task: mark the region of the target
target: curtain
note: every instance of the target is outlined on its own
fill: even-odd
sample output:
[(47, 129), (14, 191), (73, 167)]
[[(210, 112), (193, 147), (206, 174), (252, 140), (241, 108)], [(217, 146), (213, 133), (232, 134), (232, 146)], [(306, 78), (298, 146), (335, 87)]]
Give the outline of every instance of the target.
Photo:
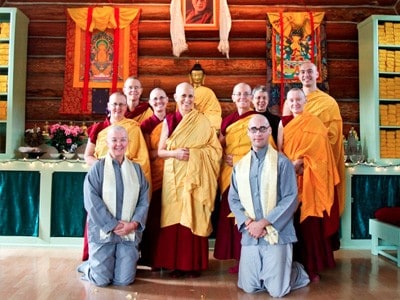
[(39, 233), (39, 209), (40, 187), (40, 173), (37, 171), (0, 171), (0, 235), (11, 236), (29, 236), (38, 237)]
[(392, 175), (353, 175), (351, 179), (352, 202), (351, 217), (351, 229), (352, 239), (369, 239), (369, 219), (374, 218), (374, 214), (377, 209), (384, 207), (400, 206), (400, 176)]
[(52, 183), (51, 212), (51, 237), (83, 237), (84, 228), (86, 220), (86, 213), (83, 202), (83, 185), (86, 174), (85, 172), (55, 172), (52, 177), (53, 185)]

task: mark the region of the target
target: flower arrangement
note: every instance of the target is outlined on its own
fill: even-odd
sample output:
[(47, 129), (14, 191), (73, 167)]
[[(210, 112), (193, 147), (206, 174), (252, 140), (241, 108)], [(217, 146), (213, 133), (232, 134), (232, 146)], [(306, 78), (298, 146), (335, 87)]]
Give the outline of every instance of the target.
[(57, 148), (59, 152), (65, 152), (73, 153), (83, 142), (84, 136), (83, 131), (80, 126), (62, 124), (54, 124), (49, 127), (49, 139), (47, 143)]
[(41, 131), (40, 128), (35, 125), (34, 128), (27, 129), (25, 132), (24, 137), (25, 142), (28, 146), (32, 147), (36, 147), (40, 146), (43, 142), (43, 136)]

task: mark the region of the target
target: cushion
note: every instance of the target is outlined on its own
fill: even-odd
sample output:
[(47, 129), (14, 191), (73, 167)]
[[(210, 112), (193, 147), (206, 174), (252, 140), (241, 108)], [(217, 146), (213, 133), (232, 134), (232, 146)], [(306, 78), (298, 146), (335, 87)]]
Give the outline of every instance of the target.
[(374, 215), (376, 219), (380, 221), (398, 226), (400, 226), (400, 207), (384, 207), (377, 210)]

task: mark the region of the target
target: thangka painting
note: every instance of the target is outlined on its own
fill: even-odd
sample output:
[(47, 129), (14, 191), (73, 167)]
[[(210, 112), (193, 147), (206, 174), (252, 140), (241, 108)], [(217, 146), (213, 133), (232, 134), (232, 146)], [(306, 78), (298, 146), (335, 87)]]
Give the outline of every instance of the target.
[(313, 62), (318, 68), (320, 75), (319, 82), (326, 86), (323, 90), (327, 90), (327, 85), (326, 79), (327, 75), (326, 66), (326, 46), (325, 29), (323, 21), (324, 17), (324, 12), (289, 12), (281, 13), (267, 13), (267, 81), (271, 88), (271, 96), (272, 104), (282, 104), (286, 93), (290, 88), (297, 87), (302, 87), (298, 77), (300, 65), (304, 62), (309, 61)]
[[(130, 48), (124, 46), (125, 41), (129, 41), (129, 30), (121, 30), (119, 39), (120, 39), (119, 51), (118, 56), (120, 61), (116, 70), (115, 71), (113, 63), (116, 56), (115, 50), (115, 30), (107, 28), (106, 30), (102, 31), (98, 30), (94, 30), (91, 36), (89, 47), (89, 67), (88, 71), (89, 75), (89, 88), (111, 88), (110, 83), (112, 82), (114, 72), (116, 72), (117, 78), (117, 86), (122, 87), (124, 78), (129, 77), (129, 53), (127, 53)], [(84, 83), (85, 65), (85, 60), (86, 54), (85, 47), (86, 41), (84, 32), (80, 30), (77, 35), (75, 46), (75, 53), (80, 54), (75, 56), (74, 69), (74, 78), (73, 87), (83, 87)]]
[(111, 93), (122, 87), (125, 79), (129, 76), (136, 76), (138, 65), (137, 59), (138, 53), (138, 26), (140, 15), (140, 9), (103, 6), (85, 8), (67, 9), (67, 31), (66, 60), (64, 82), (64, 91), (59, 113), (66, 114), (91, 114), (93, 89), (109, 89)]

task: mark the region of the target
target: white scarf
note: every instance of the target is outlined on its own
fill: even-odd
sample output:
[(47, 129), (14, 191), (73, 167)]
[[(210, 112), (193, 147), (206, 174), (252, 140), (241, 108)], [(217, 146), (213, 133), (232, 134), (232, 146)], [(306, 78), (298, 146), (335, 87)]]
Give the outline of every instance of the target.
[[(182, 52), (188, 50), (188, 46), (186, 42), (183, 17), (181, 6), (181, 0), (171, 0), (170, 9), (170, 32), (172, 44), (173, 54), (178, 57), (179, 57)], [(217, 49), (229, 59), (229, 43), (228, 39), (231, 28), (231, 17), (228, 5), (226, 0), (220, 0), (219, 17), (219, 31), (220, 41)]]
[[(269, 146), (265, 159), (260, 180), (260, 192), (261, 204), (263, 212), (265, 218), (271, 210), (276, 207), (277, 193), (277, 184), (278, 154), (276, 150)], [(236, 177), (238, 188), (239, 197), (247, 215), (254, 220), (255, 216), (250, 184), (250, 176), (251, 150), (236, 164)], [(271, 224), (266, 227), (268, 234), (263, 238), (272, 245), (278, 243), (279, 233)]]
[[(137, 174), (132, 162), (126, 157), (125, 157), (121, 166), (121, 170), (123, 185), (123, 200), (121, 220), (130, 222), (136, 207), (139, 195), (140, 186)], [(105, 161), (102, 191), (103, 199), (110, 213), (115, 217), (116, 215), (116, 186), (115, 173), (112, 161), (113, 160), (109, 153), (105, 157)], [(126, 240), (135, 241), (135, 231), (123, 237)], [(109, 237), (111, 233), (107, 233), (100, 229), (100, 238), (105, 239)]]

